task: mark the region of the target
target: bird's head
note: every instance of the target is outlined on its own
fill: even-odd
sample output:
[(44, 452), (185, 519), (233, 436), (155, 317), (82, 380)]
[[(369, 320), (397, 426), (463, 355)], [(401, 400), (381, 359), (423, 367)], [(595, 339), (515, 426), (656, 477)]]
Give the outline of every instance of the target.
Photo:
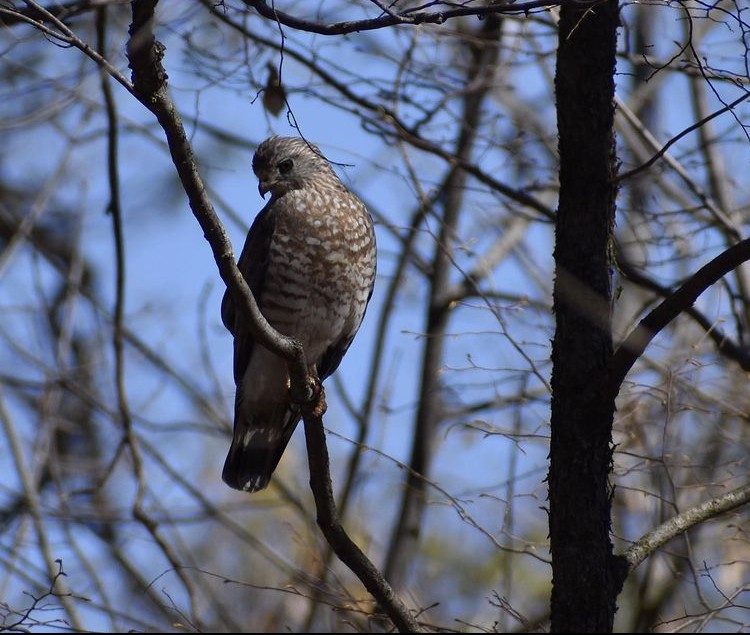
[(301, 188), (324, 175), (334, 174), (329, 165), (316, 146), (309, 145), (303, 138), (274, 136), (267, 139), (259, 145), (253, 158), (252, 168), (259, 181), (258, 189), (263, 198), (269, 191), (276, 199), (289, 191)]

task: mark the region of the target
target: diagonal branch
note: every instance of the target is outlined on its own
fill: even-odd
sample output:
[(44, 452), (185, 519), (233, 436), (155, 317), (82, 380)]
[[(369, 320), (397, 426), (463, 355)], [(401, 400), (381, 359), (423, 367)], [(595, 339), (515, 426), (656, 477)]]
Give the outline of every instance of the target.
[(631, 178), (636, 175), (648, 169), (665, 154), (672, 145), (695, 130), (699, 129), (713, 119), (727, 112), (731, 112), (736, 107), (744, 101), (750, 100), (750, 91), (745, 91), (742, 95), (732, 102), (704, 117), (700, 120), (687, 127), (664, 144), (651, 158), (641, 165), (615, 177), (614, 181), (618, 183)]
[[(692, 305), (684, 310), (685, 314), (692, 318), (705, 332), (714, 343), (718, 351), (729, 359), (733, 360), (744, 370), (750, 372), (750, 350), (734, 341), (713, 320)], [(672, 295), (673, 290), (658, 283), (652, 278), (640, 271), (628, 261), (618, 246), (616, 254), (617, 267), (626, 279), (642, 288), (657, 294), (664, 299)]]
[(314, 496), (317, 513), (317, 523), (329, 544), (341, 561), (357, 575), (367, 589), (389, 616), (400, 632), (421, 632), (422, 628), (406, 606), (395, 593), (383, 575), (351, 539), (342, 526), (336, 509), (329, 469), (329, 460), (322, 418), (325, 407), (324, 394), (321, 389), (317, 403), (309, 403), (303, 407), (303, 413), (310, 477), (310, 485)]
[(207, 195), (205, 186), (199, 173), (194, 154), (176, 107), (168, 92), (166, 72), (161, 62), (166, 47), (154, 38), (152, 27), (156, 0), (132, 1), (133, 21), (130, 30), (127, 52), (133, 79), (134, 93), (141, 103), (155, 115), (165, 134), (172, 159), (194, 215), (199, 223), (211, 248), (222, 279), (230, 290), (237, 306), (248, 316), (253, 333), (258, 342), (288, 362), (292, 379), (292, 392), (294, 400), (301, 403), (309, 401), (313, 394), (307, 378), (307, 367), (302, 347), (296, 340), (281, 335), (272, 328), (261, 313), (246, 282), (237, 267), (230, 241)]
[(418, 624), (379, 572), (350, 539), (339, 522), (333, 500), (328, 457), (321, 417), (324, 410), (324, 401), (314, 402), (303, 347), (296, 340), (281, 335), (272, 328), (261, 313), (249, 287), (237, 268), (230, 241), (208, 197), (197, 167), (193, 152), (175, 105), (169, 95), (166, 73), (161, 62), (165, 48), (154, 36), (152, 27), (157, 0), (133, 0), (132, 5), (133, 18), (127, 50), (135, 95), (156, 117), (165, 132), (171, 155), (194, 215), (201, 226), (210, 245), (221, 276), (233, 295), (236, 305), (248, 317), (253, 333), (259, 343), (287, 361), (290, 369), (292, 399), (306, 405), (305, 424), (311, 473), (311, 484), (318, 513), (318, 524), (340, 558), (356, 574), (402, 632), (413, 632), (421, 630)]
[(750, 239), (745, 239), (725, 251), (705, 265), (685, 282), (681, 287), (665, 299), (640, 322), (615, 352), (610, 362), (608, 390), (613, 399), (619, 392), (622, 382), (629, 371), (656, 335), (681, 313), (688, 310), (702, 293), (726, 274), (750, 259)]
[(688, 530), (699, 523), (735, 509), (750, 502), (750, 484), (746, 484), (722, 495), (699, 504), (675, 516), (646, 534), (637, 541), (623, 553), (630, 571), (634, 569), (649, 556), (673, 538)]

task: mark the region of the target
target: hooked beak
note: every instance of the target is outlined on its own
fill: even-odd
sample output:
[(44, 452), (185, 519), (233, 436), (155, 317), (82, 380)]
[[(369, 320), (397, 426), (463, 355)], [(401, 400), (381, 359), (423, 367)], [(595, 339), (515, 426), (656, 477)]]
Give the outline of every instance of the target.
[(258, 186), (258, 190), (262, 198), (265, 199), (265, 195), (267, 194), (270, 189), (270, 187), (266, 181), (262, 180), (261, 179)]

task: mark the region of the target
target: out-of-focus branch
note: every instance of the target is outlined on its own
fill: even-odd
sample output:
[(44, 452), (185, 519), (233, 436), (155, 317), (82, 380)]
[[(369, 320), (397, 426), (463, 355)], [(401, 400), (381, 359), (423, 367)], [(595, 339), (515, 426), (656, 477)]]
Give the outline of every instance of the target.
[[(705, 66), (696, 47), (701, 47), (701, 40), (706, 36), (698, 34), (705, 29), (696, 29), (692, 19), (687, 19), (682, 23), (688, 37), (689, 48), (694, 64), (701, 74), (688, 78), (695, 119), (701, 124), (697, 132), (700, 140), (698, 147), (704, 158), (707, 189), (720, 208), (726, 210), (730, 218), (739, 224), (742, 224), (742, 215), (737, 210), (733, 215), (732, 211), (738, 208), (729, 185), (730, 179), (725, 178), (728, 171), (722, 155), (712, 140), (716, 135), (715, 127), (710, 120), (714, 115), (710, 113), (707, 92), (711, 92), (714, 97), (718, 97), (717, 91), (713, 84), (713, 80), (706, 72)], [(737, 332), (741, 334), (746, 332), (750, 323), (750, 274), (746, 267), (737, 267), (732, 274), (736, 283), (738, 292), (734, 303), (735, 309), (734, 313), (737, 324)], [(731, 110), (732, 106), (719, 97), (721, 103)], [(736, 114), (732, 112), (733, 116), (744, 129)], [(746, 91), (745, 97), (750, 101), (750, 91)], [(731, 235), (727, 243), (732, 244)]]
[[(385, 575), (398, 586), (405, 584), (405, 574), (415, 552), (426, 504), (425, 480), (414, 475), (428, 476), (436, 430), (444, 414), (441, 380), (441, 368), (444, 361), (444, 338), (453, 306), (443, 301), (450, 287), (450, 276), (453, 265), (453, 247), (464, 200), (467, 175), (464, 170), (454, 167), (446, 181), (445, 201), (431, 266), (429, 297), (425, 320), (426, 336), (422, 355), (420, 385), (409, 466), (397, 521), (392, 531), (384, 567)], [(498, 16), (488, 16), (468, 45), (471, 62), (466, 72), (465, 85), (470, 86), (490, 72), (498, 53), (502, 21)], [(481, 119), (481, 107), (489, 92), (489, 83), (484, 82), (478, 90), (466, 92), (463, 101), (463, 112), (456, 142), (455, 155), (463, 162), (470, 163)]]
[[(667, 142), (647, 161), (641, 165), (617, 176), (615, 181), (620, 182), (629, 179), (651, 167), (656, 161), (666, 154), (669, 148), (682, 138), (705, 125), (713, 119), (727, 112), (731, 112), (736, 107), (744, 101), (750, 100), (750, 91), (745, 91), (745, 93), (732, 102), (708, 115), (705, 116), (700, 120), (692, 124), (674, 136)], [(622, 102), (617, 106), (622, 108)]]
[[(115, 356), (115, 382), (119, 419), (123, 429), (123, 439), (130, 451), (137, 488), (132, 510), (134, 518), (139, 521), (150, 534), (172, 566), (179, 567), (179, 560), (170, 542), (166, 541), (158, 529), (158, 524), (145, 509), (144, 504), (146, 496), (146, 477), (140, 443), (133, 429), (125, 384), (123, 323), (125, 296), (125, 259), (119, 182), (117, 113), (109, 81), (109, 74), (104, 66), (100, 65), (100, 78), (107, 119), (107, 168), (110, 197), (108, 207), (112, 218), (115, 247), (116, 295), (113, 317), (113, 345)], [(97, 48), (102, 59), (106, 59), (106, 8), (97, 11)], [(198, 616), (196, 592), (185, 572), (178, 568), (177, 572), (190, 599), (193, 615)]]
[(91, 59), (98, 65), (103, 68), (128, 91), (132, 92), (133, 88), (129, 81), (104, 57), (83, 40), (76, 36), (74, 32), (60, 19), (45, 7), (31, 0), (25, 0), (33, 14), (26, 15), (14, 7), (0, 6), (0, 24), (9, 20), (17, 18), (21, 21), (34, 27), (54, 41), (58, 41), (78, 49)]
[[(622, 100), (615, 96), (615, 101), (617, 109), (638, 132), (646, 143), (658, 152), (648, 161), (641, 166), (615, 177), (612, 182), (620, 183), (648, 168), (657, 160), (662, 157), (666, 163), (686, 184), (698, 199), (723, 227), (732, 240), (740, 240), (742, 236), (740, 231), (728, 216), (691, 176), (681, 163), (667, 152), (672, 143), (695, 129), (705, 122), (699, 122), (687, 128), (665, 145), (661, 146), (656, 138)], [(750, 98), (750, 93), (745, 93), (741, 98), (705, 119), (707, 121)]]
[(63, 580), (58, 580), (57, 574), (59, 567), (53, 554), (52, 542), (44, 522), (44, 514), (37, 486), (31, 470), (26, 463), (25, 456), (21, 441), (17, 433), (17, 427), (13, 424), (10, 413), (6, 407), (2, 391), (0, 391), (0, 424), (6, 437), (9, 449), (32, 521), (36, 535), (38, 548), (50, 581), (54, 581), (58, 586), (59, 598), (66, 612), (72, 627), (76, 630), (82, 630), (82, 623), (77, 608)]
[(737, 508), (750, 502), (750, 483), (702, 503), (675, 516), (646, 534), (637, 541), (623, 554), (631, 571), (648, 557), (673, 538), (687, 531), (695, 525)]
[(55, 2), (50, 6), (41, 8), (32, 4), (28, 7), (6, 11), (0, 9), (0, 28), (12, 26), (22, 23), (35, 22), (48, 23), (53, 19), (63, 21), (82, 14), (100, 9), (107, 5), (124, 5), (129, 0), (75, 0), (67, 3), (59, 3)]

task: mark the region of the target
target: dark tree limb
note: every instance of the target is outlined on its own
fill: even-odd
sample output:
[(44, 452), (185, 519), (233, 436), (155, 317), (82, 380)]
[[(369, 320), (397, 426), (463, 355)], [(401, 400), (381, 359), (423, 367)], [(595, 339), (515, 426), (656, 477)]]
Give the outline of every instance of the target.
[(222, 279), (230, 290), (236, 304), (250, 319), (253, 335), (262, 345), (285, 359), (289, 364), (294, 400), (301, 403), (310, 400), (313, 395), (303, 349), (297, 340), (281, 335), (270, 326), (261, 313), (244, 278), (238, 270), (230, 241), (206, 193), (191, 146), (177, 110), (168, 92), (166, 72), (161, 62), (165, 48), (153, 35), (152, 23), (157, 0), (136, 0), (131, 3), (133, 16), (127, 50), (133, 80), (134, 92), (139, 101), (154, 114), (165, 133), (171, 156), (195, 217), (198, 221), (211, 248)]
[(310, 475), (310, 485), (315, 500), (317, 515), (317, 523), (329, 544), (340, 560), (359, 577), (363, 584), (390, 618), (400, 632), (422, 632), (421, 627), (409, 610), (395, 593), (385, 578), (353, 541), (349, 538), (340, 521), (336, 507), (329, 470), (329, 459), (322, 419), (322, 415), (325, 410), (325, 397), (321, 388), (318, 400), (303, 406), (303, 416)]
[[(750, 351), (733, 340), (706, 315), (692, 306), (684, 308), (684, 313), (690, 317), (702, 328), (715, 344), (719, 352), (729, 359), (733, 360), (744, 370), (750, 372)], [(625, 258), (619, 249), (617, 255), (617, 267), (627, 280), (664, 298), (668, 298), (674, 293), (673, 289), (661, 285), (651, 278), (640, 271)]]
[(612, 399), (618, 394), (622, 383), (626, 375), (656, 335), (681, 313), (690, 309), (700, 294), (726, 274), (750, 259), (750, 239), (745, 239), (721, 253), (692, 276), (678, 289), (664, 300), (644, 318), (619, 347), (612, 357), (609, 370), (608, 393)]
[(357, 575), (379, 604), (383, 606), (399, 630), (403, 632), (421, 631), (419, 625), (379, 572), (346, 534), (338, 519), (334, 502), (330, 477), (328, 456), (322, 422), (325, 403), (322, 390), (315, 391), (307, 370), (303, 347), (295, 340), (281, 335), (271, 327), (260, 312), (252, 293), (237, 267), (230, 241), (207, 195), (188, 139), (176, 108), (168, 92), (167, 75), (161, 63), (165, 47), (154, 38), (152, 27), (157, 0), (135, 0), (131, 3), (133, 16), (127, 52), (132, 75), (135, 95), (156, 117), (165, 132), (171, 155), (194, 215), (201, 226), (210, 245), (221, 276), (233, 295), (237, 307), (247, 316), (255, 337), (265, 347), (287, 360), (290, 370), (293, 399), (303, 405), (312, 487), (318, 514), (318, 524), (337, 555)]
[(455, 3), (445, 3), (447, 9), (441, 10), (426, 11), (413, 8), (406, 8), (399, 13), (392, 9), (383, 12), (379, 17), (361, 20), (324, 23), (309, 20), (278, 10), (273, 3), (269, 4), (266, 0), (243, 0), (246, 5), (252, 7), (262, 16), (294, 29), (324, 35), (339, 35), (356, 32), (367, 31), (398, 25), (442, 24), (451, 19), (470, 16), (482, 18), (492, 15), (513, 15), (526, 14), (530, 12), (564, 4), (582, 7), (592, 7), (602, 0), (533, 0), (517, 3), (483, 3), (472, 6), (456, 7)]

